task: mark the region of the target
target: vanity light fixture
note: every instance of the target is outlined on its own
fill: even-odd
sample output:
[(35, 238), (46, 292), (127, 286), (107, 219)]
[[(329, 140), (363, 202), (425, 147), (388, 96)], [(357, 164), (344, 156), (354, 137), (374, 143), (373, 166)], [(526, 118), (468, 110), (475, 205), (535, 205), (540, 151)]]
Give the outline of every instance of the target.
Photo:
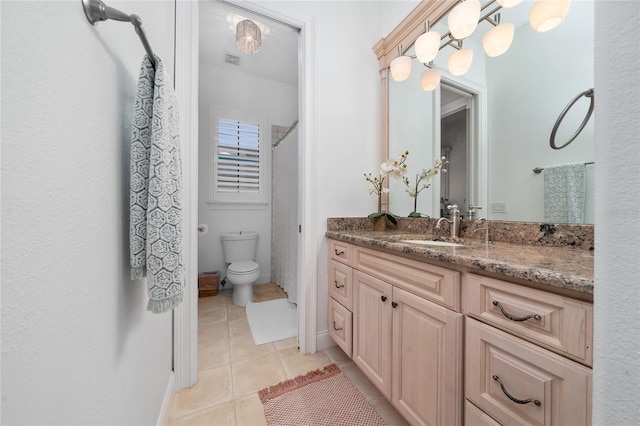
[[(403, 54), (402, 45), (398, 46), (398, 56), (390, 62), (390, 70), (392, 78), (396, 81), (404, 81), (409, 77), (412, 66), (411, 62), (415, 57), (429, 68), (420, 75), (421, 87), (426, 91), (434, 90), (440, 82), (440, 71), (433, 66), (433, 62), (439, 51), (448, 45), (456, 49), (448, 59), (448, 70), (454, 76), (460, 76), (465, 74), (470, 68), (473, 58), (473, 50), (466, 48), (462, 48), (463, 39), (471, 35), (476, 28), (479, 22), (486, 21), (495, 26), (484, 35), (482, 42), (484, 50), (489, 57), (495, 57), (503, 54), (511, 47), (516, 29), (512, 23), (500, 24), (500, 13), (496, 13), (502, 8), (510, 8), (519, 4), (523, 0), (487, 0), (483, 6), (479, 0), (460, 0), (459, 4), (452, 8), (448, 14), (449, 33), (442, 35), (435, 31), (430, 31), (429, 22), (425, 22), (425, 32), (416, 39), (414, 45), (416, 56), (408, 56)], [(568, 11), (570, 0), (537, 0), (529, 11), (529, 20), (534, 30), (538, 32), (548, 31), (561, 23)], [(498, 5), (481, 16), (484, 10), (488, 8), (497, 1)]]
[(416, 56), (421, 63), (425, 64), (434, 60), (440, 49), (441, 34), (436, 31), (430, 31), (428, 20), (425, 24), (425, 33), (418, 37), (414, 43), (414, 47)]
[(460, 40), (456, 51), (451, 54), (448, 60), (448, 68), (450, 73), (454, 76), (460, 76), (466, 73), (469, 69), (471, 65), (473, 57), (473, 50), (466, 48), (462, 48), (462, 43)]
[(537, 0), (533, 5), (529, 11), (529, 21), (533, 29), (537, 32), (546, 32), (558, 26), (564, 19), (569, 8), (570, 0)]
[(408, 56), (402, 54), (402, 46), (398, 46), (399, 56), (393, 60), (390, 64), (390, 69), (392, 78), (396, 81), (403, 81), (409, 77), (411, 70), (412, 63), (411, 65), (412, 57)]
[(424, 91), (432, 91), (439, 86), (441, 78), (441, 74), (439, 69), (431, 67), (421, 73), (421, 86)]
[(511, 45), (514, 37), (515, 29), (514, 25), (511, 23), (506, 23), (500, 24), (500, 14), (496, 14), (494, 20), (487, 20), (496, 26), (489, 30), (483, 37), (482, 42), (485, 53), (490, 57), (496, 57), (505, 53)]
[(522, 2), (522, 0), (497, 0), (501, 7), (507, 9), (505, 8), (510, 8), (515, 6)]
[(258, 53), (261, 49), (261, 42), (262, 38), (261, 31), (257, 24), (251, 20), (246, 19), (239, 22), (236, 27), (236, 42), (238, 49), (245, 53), (250, 55)]
[(479, 0), (466, 0), (453, 8), (449, 14), (448, 19), (448, 26), (452, 37), (457, 40), (463, 40), (472, 34), (477, 27), (481, 11), (481, 5)]

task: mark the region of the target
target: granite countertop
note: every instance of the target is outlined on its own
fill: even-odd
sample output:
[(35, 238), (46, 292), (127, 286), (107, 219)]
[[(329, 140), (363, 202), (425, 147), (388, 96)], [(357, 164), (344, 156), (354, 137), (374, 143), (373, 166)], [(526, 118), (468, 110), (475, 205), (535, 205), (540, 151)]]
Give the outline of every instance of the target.
[(473, 238), (462, 238), (458, 240), (462, 247), (428, 246), (404, 242), (401, 239), (431, 239), (432, 235), (394, 231), (377, 232), (369, 230), (358, 230), (343, 229), (339, 230), (326, 230), (326, 237), (379, 249), (427, 258), (503, 275), (585, 294), (593, 295), (593, 267), (594, 259), (593, 250), (578, 249), (571, 247), (563, 247), (519, 244), (497, 241), (484, 242), (484, 240)]

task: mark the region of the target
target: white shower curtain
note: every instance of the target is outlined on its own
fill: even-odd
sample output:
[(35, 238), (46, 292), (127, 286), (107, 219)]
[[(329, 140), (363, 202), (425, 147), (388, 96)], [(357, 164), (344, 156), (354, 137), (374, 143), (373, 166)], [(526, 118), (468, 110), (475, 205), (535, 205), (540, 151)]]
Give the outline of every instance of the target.
[(297, 285), (298, 227), (299, 222), (298, 215), (298, 130), (297, 125), (273, 148), (272, 233), (272, 279), (287, 292), (289, 301), (297, 304)]

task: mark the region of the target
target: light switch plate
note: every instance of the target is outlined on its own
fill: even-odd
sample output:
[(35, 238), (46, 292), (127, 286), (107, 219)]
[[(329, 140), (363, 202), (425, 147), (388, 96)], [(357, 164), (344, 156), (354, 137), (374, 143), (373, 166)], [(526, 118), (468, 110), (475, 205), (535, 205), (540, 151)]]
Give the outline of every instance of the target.
[(506, 202), (494, 202), (490, 203), (490, 212), (493, 213), (507, 213), (508, 211), (508, 202), (504, 201)]

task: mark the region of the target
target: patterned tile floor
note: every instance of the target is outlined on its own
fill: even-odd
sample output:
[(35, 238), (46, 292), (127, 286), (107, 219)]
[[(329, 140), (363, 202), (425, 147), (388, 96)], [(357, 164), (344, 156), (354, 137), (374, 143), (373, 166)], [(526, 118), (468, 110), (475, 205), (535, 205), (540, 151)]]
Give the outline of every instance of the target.
[[(336, 362), (390, 426), (407, 424), (391, 405), (339, 348), (335, 347), (309, 355), (301, 355), (297, 349), (296, 338), (256, 346), (252, 339), (244, 308), (234, 305), (229, 290), (222, 290), (215, 297), (199, 298), (198, 351), (198, 383), (173, 395), (168, 414), (170, 425), (266, 425), (264, 414), (257, 392), (266, 387)], [(280, 288), (273, 284), (269, 283), (254, 286), (254, 298), (256, 302), (286, 297)]]

